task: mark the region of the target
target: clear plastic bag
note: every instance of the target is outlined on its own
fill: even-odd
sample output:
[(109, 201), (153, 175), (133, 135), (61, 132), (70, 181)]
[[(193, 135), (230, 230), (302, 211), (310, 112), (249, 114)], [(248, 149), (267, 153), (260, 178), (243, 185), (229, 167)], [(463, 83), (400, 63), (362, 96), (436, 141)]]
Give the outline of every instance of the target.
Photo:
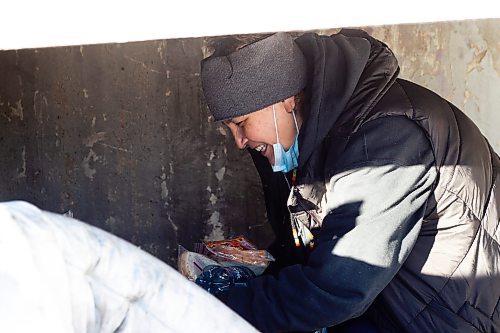
[(178, 248), (178, 271), (190, 280), (195, 281), (197, 277), (201, 274), (205, 267), (211, 265), (217, 265), (217, 262), (200, 253), (192, 252), (187, 250), (183, 246), (179, 245)]

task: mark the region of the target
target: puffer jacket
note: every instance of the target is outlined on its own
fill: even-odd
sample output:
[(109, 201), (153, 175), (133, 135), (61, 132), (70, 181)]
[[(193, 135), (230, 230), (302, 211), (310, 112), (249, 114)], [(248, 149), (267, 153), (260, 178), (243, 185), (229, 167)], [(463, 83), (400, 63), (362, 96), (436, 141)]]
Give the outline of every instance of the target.
[[(272, 173), (268, 163), (256, 154), (252, 154), (262, 179), (270, 221), (276, 231), (290, 230), (288, 223), (298, 228), (303, 246), (315, 248), (305, 254), (292, 249), (292, 237), (279, 235), (275, 251), (278, 256), (296, 254), (299, 260), (291, 260), (276, 274), (257, 278), (246, 287), (235, 287), (222, 297), (227, 304), (263, 332), (306, 331), (335, 325), (367, 312), (382, 331), (437, 332), (500, 332), (500, 263), (499, 232), (500, 200), (498, 172), (499, 159), (475, 125), (453, 105), (426, 89), (397, 77), (398, 71), (397, 61), (386, 45), (357, 30), (344, 30), (330, 37), (306, 34), (295, 40), (309, 61), (311, 78), (306, 90), (309, 99), (302, 109), (305, 119), (299, 134), (299, 164), (296, 182), (289, 192), (282, 175)], [(292, 217), (287, 220), (287, 209)]]
[(68, 217), (43, 211), (27, 202), (0, 202), (0, 332), (102, 333), (115, 332), (256, 332), (256, 330), (212, 296), (182, 276), (169, 266), (133, 245), (104, 231)]
[[(400, 331), (425, 332), (500, 332), (500, 228), (500, 180), (498, 176), (500, 168), (499, 158), (471, 120), (454, 106), (424, 88), (399, 79), (378, 105), (367, 117), (367, 121), (388, 115), (392, 116), (401, 115), (413, 121), (423, 130), (430, 140), (439, 176), (434, 190), (427, 205), (421, 229), (414, 247), (402, 268), (393, 280), (383, 291), (372, 308), (374, 316), (381, 327), (388, 324)], [(407, 107), (396, 110), (390, 106), (396, 103)]]

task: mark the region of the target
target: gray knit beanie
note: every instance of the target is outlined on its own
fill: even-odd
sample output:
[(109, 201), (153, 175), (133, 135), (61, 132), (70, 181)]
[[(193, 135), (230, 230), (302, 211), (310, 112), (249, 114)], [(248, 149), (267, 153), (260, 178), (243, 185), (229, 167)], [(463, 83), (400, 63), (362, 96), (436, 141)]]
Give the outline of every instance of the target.
[(226, 120), (254, 112), (285, 99), (298, 93), (306, 86), (307, 78), (307, 65), (305, 57), (291, 36), (286, 33), (277, 33), (266, 38), (246, 46), (226, 56), (211, 56), (202, 60), (201, 65), (201, 75), (203, 91), (210, 110), (216, 121)]

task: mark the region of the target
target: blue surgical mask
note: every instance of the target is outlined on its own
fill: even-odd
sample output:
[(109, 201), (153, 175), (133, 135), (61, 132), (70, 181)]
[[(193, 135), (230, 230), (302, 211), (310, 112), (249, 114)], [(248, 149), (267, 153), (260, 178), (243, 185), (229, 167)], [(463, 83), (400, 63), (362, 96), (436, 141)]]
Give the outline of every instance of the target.
[(276, 133), (277, 139), (277, 143), (272, 145), (274, 153), (275, 162), (272, 168), (274, 172), (280, 172), (286, 173), (294, 169), (298, 166), (298, 158), (299, 154), (298, 147), (298, 138), (299, 130), (296, 119), (294, 111), (292, 113), (294, 119), (297, 132), (294, 142), (289, 150), (285, 151), (279, 140), (275, 110), (274, 105), (273, 106), (273, 111)]

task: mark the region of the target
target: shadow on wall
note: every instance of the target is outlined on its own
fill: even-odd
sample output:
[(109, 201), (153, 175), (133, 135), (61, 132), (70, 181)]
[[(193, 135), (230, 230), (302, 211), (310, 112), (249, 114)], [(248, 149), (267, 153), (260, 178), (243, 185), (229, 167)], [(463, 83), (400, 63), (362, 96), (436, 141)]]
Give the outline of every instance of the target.
[(266, 247), (272, 239), (272, 231), (267, 225), (261, 187), (255, 170), (248, 155), (233, 148), (234, 144), (223, 125), (210, 121), (208, 111), (202, 99), (199, 75), (199, 63), (203, 56), (204, 39), (196, 38), (132, 43), (50, 48), (0, 52), (0, 71), (2, 75), (0, 86), (0, 153), (1, 159), (0, 201), (25, 200), (49, 211), (72, 214), (76, 218), (100, 227), (128, 240), (170, 264), (175, 264), (177, 243), (191, 248), (192, 244), (206, 238), (212, 239), (245, 234), (260, 247)]

